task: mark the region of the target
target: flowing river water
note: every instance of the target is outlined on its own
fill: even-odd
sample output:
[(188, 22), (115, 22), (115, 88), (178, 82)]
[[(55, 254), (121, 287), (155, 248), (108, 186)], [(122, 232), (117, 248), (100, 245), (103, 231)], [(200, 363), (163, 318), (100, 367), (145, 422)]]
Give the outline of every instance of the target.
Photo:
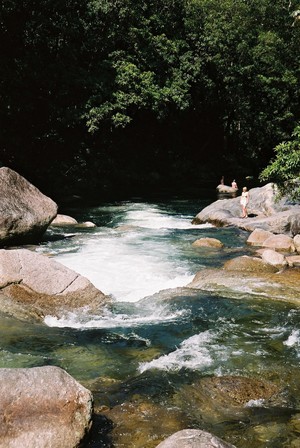
[[(207, 200), (188, 200), (176, 199), (150, 202), (137, 199), (133, 201), (110, 203), (100, 206), (63, 211), (82, 221), (91, 220), (98, 225), (93, 229), (53, 228), (48, 231), (46, 240), (34, 249), (38, 252), (52, 256), (58, 261), (90, 279), (95, 286), (113, 298), (113, 307), (101, 314), (88, 317), (78, 314), (66, 314), (62, 320), (47, 315), (43, 324), (26, 323), (1, 316), (1, 338), (0, 367), (29, 367), (47, 365), (59, 365), (93, 392), (96, 409), (101, 416), (97, 431), (87, 446), (94, 447), (154, 448), (167, 436), (183, 428), (205, 429), (240, 448), (287, 447), (300, 447), (300, 309), (294, 304), (275, 301), (267, 297), (254, 297), (246, 290), (241, 292), (240, 299), (232, 299), (220, 291), (213, 293), (185, 288), (197, 271), (209, 267), (221, 267), (227, 259), (247, 253), (247, 233), (233, 228), (217, 229), (210, 225), (191, 225), (191, 219), (207, 204)], [(245, 413), (220, 414), (219, 410), (214, 410), (199, 393), (200, 406), (196, 399), (197, 392), (190, 388), (199, 380), (213, 376), (243, 376), (271, 381), (282, 390), (282, 398), (271, 406), (260, 400), (249, 401)], [(202, 237), (216, 237), (226, 245), (222, 250), (197, 249), (192, 246), (193, 241)], [(62, 240), (59, 235), (69, 236)]]

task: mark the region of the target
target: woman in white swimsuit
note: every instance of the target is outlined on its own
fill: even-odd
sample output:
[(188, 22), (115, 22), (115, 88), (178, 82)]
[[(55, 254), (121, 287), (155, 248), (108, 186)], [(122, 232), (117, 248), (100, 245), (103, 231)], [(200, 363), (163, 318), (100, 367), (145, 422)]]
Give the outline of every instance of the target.
[(240, 203), (242, 207), (242, 214), (243, 212), (242, 218), (248, 217), (247, 207), (249, 200), (249, 192), (247, 191), (247, 187), (243, 187), (242, 195), (241, 196)]

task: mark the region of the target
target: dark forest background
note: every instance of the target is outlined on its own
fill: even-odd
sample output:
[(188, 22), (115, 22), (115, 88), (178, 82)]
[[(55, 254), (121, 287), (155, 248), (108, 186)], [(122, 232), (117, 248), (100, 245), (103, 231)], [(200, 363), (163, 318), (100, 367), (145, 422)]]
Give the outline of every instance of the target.
[(299, 1), (269, 0), (2, 0), (0, 14), (0, 163), (19, 172), (56, 201), (75, 195), (87, 198), (102, 198), (167, 190), (175, 192), (189, 188), (196, 188), (207, 181), (217, 186), (221, 175), (225, 175), (225, 182), (251, 175), (255, 180), (273, 156), (274, 147), (290, 137), (300, 118), (300, 6)]

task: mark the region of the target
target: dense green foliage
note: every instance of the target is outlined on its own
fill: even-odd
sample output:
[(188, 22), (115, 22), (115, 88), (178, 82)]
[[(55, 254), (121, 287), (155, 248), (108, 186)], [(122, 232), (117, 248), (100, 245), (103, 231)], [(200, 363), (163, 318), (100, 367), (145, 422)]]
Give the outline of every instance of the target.
[(292, 139), (286, 142), (279, 143), (275, 148), (276, 157), (267, 168), (265, 168), (261, 174), (261, 179), (274, 181), (278, 185), (280, 194), (283, 195), (287, 195), (293, 199), (300, 201), (300, 126), (297, 126), (292, 135)]
[(272, 157), (272, 148), (289, 137), (300, 118), (300, 23), (295, 12), (299, 7), (298, 1), (268, 0), (146, 0), (2, 0), (0, 23), (0, 93), (1, 97), (0, 162), (17, 170), (52, 195), (63, 194), (66, 189), (76, 194), (110, 191), (114, 188), (143, 189), (186, 184), (196, 185), (206, 178), (216, 182), (220, 175), (239, 176), (259, 173)]

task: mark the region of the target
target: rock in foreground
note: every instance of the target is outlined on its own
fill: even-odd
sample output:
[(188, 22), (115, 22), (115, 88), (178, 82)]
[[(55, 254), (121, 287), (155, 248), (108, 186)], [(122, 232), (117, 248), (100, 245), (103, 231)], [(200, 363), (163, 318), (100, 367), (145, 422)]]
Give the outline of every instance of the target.
[(0, 168), (0, 188), (1, 192), (0, 211), (0, 246), (7, 245), (29, 243), (38, 241), (46, 230), (49, 224), (57, 214), (57, 205), (48, 197), (43, 194), (34, 186), (16, 172), (6, 167)]
[(7, 250), (2, 249), (0, 252), (0, 287), (1, 291), (0, 300), (0, 310), (16, 317), (21, 318), (30, 316), (36, 318), (42, 318), (46, 315), (60, 316), (69, 311), (74, 311), (84, 307), (87, 311), (99, 313), (101, 310), (110, 300), (87, 279), (74, 271), (47, 257), (25, 249)]
[(62, 369), (51, 366), (23, 369), (0, 369), (0, 448), (70, 448), (77, 447), (90, 428), (92, 413), (92, 394)]
[(187, 429), (178, 432), (169, 437), (158, 445), (157, 448), (234, 448), (234, 446), (223, 441), (217, 437), (207, 432), (201, 430), (191, 429)]

